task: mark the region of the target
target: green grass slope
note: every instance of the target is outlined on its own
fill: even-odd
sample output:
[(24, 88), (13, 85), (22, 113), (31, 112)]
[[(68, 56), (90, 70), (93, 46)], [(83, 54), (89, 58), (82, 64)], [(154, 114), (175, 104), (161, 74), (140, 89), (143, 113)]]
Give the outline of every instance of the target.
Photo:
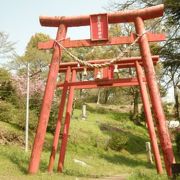
[[(27, 175), (28, 161), (29, 161), (30, 153), (25, 153), (23, 146), (24, 132), (20, 131), (17, 127), (13, 127), (6, 123), (0, 122), (0, 127), (3, 131), (0, 135), (0, 179), (11, 179), (15, 180), (32, 179), (38, 180), (41, 179), (46, 180), (53, 179), (86, 179), (99, 178), (123, 174), (129, 179), (167, 179), (165, 175), (161, 176), (156, 175), (156, 171), (154, 165), (149, 165), (147, 161), (145, 146), (145, 142), (149, 140), (147, 133), (147, 129), (144, 127), (135, 126), (129, 119), (127, 113), (113, 112), (108, 109), (93, 105), (88, 106), (88, 116), (86, 120), (81, 120), (81, 111), (77, 109), (74, 112), (71, 121), (68, 145), (66, 155), (64, 170), (62, 174), (56, 172), (59, 150), (56, 155), (56, 159), (54, 169), (54, 173), (47, 173), (47, 169), (53, 135), (47, 134), (45, 145), (42, 155), (40, 169), (37, 175)], [(14, 138), (8, 140), (7, 134), (11, 134)], [(31, 133), (30, 140), (33, 140), (33, 135)], [(87, 165), (82, 165), (79, 161), (84, 163)]]

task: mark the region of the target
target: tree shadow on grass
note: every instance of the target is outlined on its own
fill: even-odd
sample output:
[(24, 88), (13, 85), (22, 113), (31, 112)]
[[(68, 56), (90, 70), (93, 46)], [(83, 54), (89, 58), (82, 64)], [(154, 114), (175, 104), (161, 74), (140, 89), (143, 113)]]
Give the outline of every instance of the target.
[(146, 152), (146, 148), (145, 143), (149, 140), (145, 137), (142, 137), (138, 135), (135, 135), (129, 132), (128, 133), (128, 141), (126, 145), (125, 144), (125, 148), (129, 153), (133, 154), (144, 153)]
[(129, 157), (126, 157), (122, 155), (116, 155), (118, 154), (113, 155), (103, 154), (104, 155), (100, 155), (100, 157), (107, 160), (108, 162), (119, 165), (125, 165), (129, 167), (132, 167), (143, 166), (147, 168), (151, 168), (150, 169), (154, 168), (154, 165), (148, 164), (147, 161), (137, 159)]
[[(28, 168), (30, 156), (30, 154), (27, 154), (23, 151), (18, 149), (20, 148), (18, 146), (16, 151), (15, 149), (14, 150), (10, 152), (8, 151), (1, 151), (1, 155), (2, 155), (8, 159), (14, 164), (18, 167), (18, 168), (23, 174), (27, 174), (28, 172)], [(43, 159), (40, 164), (40, 170), (44, 171), (47, 170), (47, 161), (46, 163)], [(16, 148), (17, 147), (13, 147), (15, 148)], [(10, 148), (12, 148), (11, 146)]]
[(100, 106), (97, 105), (96, 107), (92, 107), (87, 104), (87, 110), (92, 113), (105, 114), (109, 114), (112, 118), (113, 119), (117, 121), (122, 121), (120, 120), (124, 121), (129, 120), (129, 116), (130, 117), (129, 113), (123, 112), (117, 112), (112, 109), (108, 109), (104, 107)]
[(28, 161), (28, 157), (25, 156), (24, 153), (21, 152), (21, 153), (18, 151), (8, 152), (8, 149), (7, 151), (3, 151), (3, 153), (1, 150), (1, 155), (2, 155), (8, 159), (19, 168), (19, 170), (23, 173), (27, 173), (27, 167)]
[[(118, 138), (114, 139), (109, 138), (111, 139), (109, 141), (115, 140), (118, 142), (114, 142), (121, 145), (121, 149), (125, 149), (127, 151), (132, 154), (145, 153), (146, 149), (145, 144), (146, 141), (147, 143), (148, 139), (146, 136), (135, 134), (128, 130), (125, 130), (119, 127), (112, 126), (108, 124), (104, 123), (100, 124), (99, 123), (99, 127), (102, 132), (109, 135), (111, 137), (115, 136), (114, 135)], [(126, 143), (122, 144), (123, 140)]]
[(87, 172), (81, 172), (81, 170), (73, 169), (65, 169), (63, 172), (64, 175), (72, 176), (84, 178), (83, 177), (90, 179), (88, 178), (98, 178), (103, 176), (101, 175), (90, 174)]
[(123, 121), (123, 122), (131, 120), (130, 119), (130, 114), (129, 113), (121, 112), (112, 112), (111, 110), (110, 115), (113, 120), (119, 121)]

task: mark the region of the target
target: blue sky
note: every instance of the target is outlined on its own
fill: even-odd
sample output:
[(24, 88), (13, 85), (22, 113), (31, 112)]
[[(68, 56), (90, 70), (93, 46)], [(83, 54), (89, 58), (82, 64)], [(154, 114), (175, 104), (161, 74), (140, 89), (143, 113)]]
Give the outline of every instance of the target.
[[(41, 32), (49, 35), (54, 39), (57, 30), (56, 28), (42, 27), (39, 22), (39, 15), (54, 16), (66, 16), (79, 15), (99, 13), (106, 12), (105, 7), (109, 7), (107, 5), (116, 0), (1, 0), (0, 5), (1, 9), (0, 14), (1, 23), (0, 21), (0, 31), (3, 31), (9, 34), (9, 40), (16, 43), (16, 50), (19, 55), (21, 55), (24, 53), (26, 46), (32, 35), (38, 32)], [(73, 39), (88, 38), (89, 34), (88, 28), (74, 28), (69, 30), (67, 36)], [(4, 63), (4, 59), (3, 61), (2, 58), (0, 63)], [(125, 0), (118, 0), (118, 2), (122, 2)], [(172, 92), (168, 94), (172, 97)]]
[[(105, 12), (104, 7), (107, 7), (111, 0), (57, 0), (1, 0), (0, 5), (1, 9), (0, 14), (1, 21), (0, 26), (0, 31), (3, 31), (9, 34), (9, 40), (15, 42), (16, 42), (16, 48), (18, 55), (22, 55), (28, 42), (32, 35), (38, 32), (43, 32), (41, 33), (49, 34), (54, 39), (56, 32), (56, 28), (42, 27), (39, 22), (39, 15), (54, 16), (65, 16), (78, 15), (91, 14), (101, 12)], [(74, 28), (69, 31), (67, 36), (74, 38), (81, 38), (88, 37), (89, 33), (88, 29), (85, 28), (77, 29)]]

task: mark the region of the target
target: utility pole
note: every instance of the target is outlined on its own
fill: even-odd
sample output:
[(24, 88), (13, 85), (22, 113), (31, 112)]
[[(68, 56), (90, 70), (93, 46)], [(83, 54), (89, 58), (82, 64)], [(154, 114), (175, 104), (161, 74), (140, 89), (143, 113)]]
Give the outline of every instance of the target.
[(26, 93), (27, 91), (26, 96), (26, 118), (25, 133), (25, 151), (28, 152), (28, 138), (29, 124), (29, 77), (30, 79), (29, 70), (29, 62), (27, 65), (27, 89)]

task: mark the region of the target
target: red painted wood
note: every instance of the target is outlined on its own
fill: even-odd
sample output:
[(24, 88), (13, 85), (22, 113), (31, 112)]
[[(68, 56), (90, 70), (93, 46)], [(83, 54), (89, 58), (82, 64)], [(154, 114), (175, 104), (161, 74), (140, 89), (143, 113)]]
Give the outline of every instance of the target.
[[(64, 163), (66, 148), (68, 139), (68, 135), (70, 123), (71, 114), (72, 110), (73, 101), (74, 91), (74, 87), (70, 87), (68, 101), (67, 103), (66, 114), (64, 128), (63, 132), (62, 141), (60, 152), (60, 155), (58, 165), (58, 169), (57, 167), (58, 172), (62, 172)], [(76, 81), (76, 72), (77, 71), (73, 70), (72, 75), (72, 82)]]
[[(156, 82), (156, 77), (149, 46), (148, 40), (146, 35), (143, 35), (139, 41), (140, 48), (141, 54), (143, 58), (143, 64), (145, 71), (145, 73), (149, 90), (153, 109), (154, 111), (156, 122), (161, 144), (166, 169), (168, 176), (172, 176), (171, 166), (175, 161), (171, 141), (166, 124), (166, 120), (162, 106), (161, 101), (161, 99), (157, 83)], [(135, 21), (135, 25), (136, 31), (138, 34), (142, 34), (145, 30), (144, 26), (143, 19), (139, 17), (137, 17)]]
[[(157, 127), (160, 138), (167, 174), (170, 176), (172, 175), (171, 168), (171, 164), (175, 162), (170, 138), (166, 127), (165, 118), (162, 106), (159, 92), (157, 84), (155, 80), (155, 72), (148, 42), (156, 42), (165, 40), (165, 36), (160, 34), (160, 35), (149, 33), (140, 38), (139, 42), (143, 63), (143, 65), (141, 60), (138, 64), (142, 64), (144, 67), (153, 108), (155, 114)], [(54, 48), (54, 51), (51, 64), (42, 105), (37, 131), (35, 138), (28, 171), (30, 173), (36, 173), (39, 167), (40, 157), (44, 141), (53, 95), (55, 87), (58, 70), (65, 71), (67, 70), (67, 66), (59, 66), (61, 55), (61, 51), (57, 44), (52, 41), (48, 41), (50, 42), (42, 43), (38, 46), (42, 49)], [(126, 44), (131, 44), (135, 40), (136, 36), (132, 34), (130, 37), (113, 37), (108, 39), (108, 41), (92, 41), (88, 39), (82, 40), (75, 40), (65, 39), (66, 27), (85, 26), (90, 25), (90, 15), (86, 16), (62, 17), (40, 17), (40, 22), (42, 26), (59, 27), (61, 23), (62, 32), (58, 29), (56, 40), (61, 42), (64, 47), (68, 48), (109, 45)], [(84, 82), (73, 82), (66, 84), (71, 88), (67, 107), (66, 120), (61, 150), (60, 154), (61, 154), (58, 165), (58, 171), (62, 171), (66, 148), (68, 132), (70, 120), (70, 116), (72, 105), (73, 93), (71, 93), (75, 88), (91, 88), (124, 86), (139, 85), (138, 81), (134, 78), (130, 79), (109, 80)], [(143, 21), (149, 19), (162, 16), (163, 14), (164, 6), (161, 5), (138, 10), (131, 10), (107, 14), (107, 19), (110, 24), (124, 22), (134, 22), (136, 27), (136, 33), (140, 35), (145, 32)], [(130, 63), (128, 62), (123, 64), (119, 64), (119, 68), (134, 67), (134, 61)], [(82, 70), (82, 67), (79, 68), (73, 64), (71, 64), (74, 73)], [(157, 153), (156, 151), (156, 163), (159, 173), (161, 170)], [(152, 125), (149, 124), (149, 131), (152, 131)], [(59, 85), (60, 88), (64, 87), (65, 83)], [(112, 69), (108, 73), (112, 76)], [(150, 116), (146, 111), (148, 119)], [(151, 144), (155, 143), (153, 140)], [(143, 92), (142, 96), (146, 93)], [(143, 91), (146, 88), (142, 88)], [(113, 68), (113, 66), (109, 67)]]
[(152, 148), (155, 160), (157, 172), (160, 174), (164, 173), (163, 172), (163, 170), (161, 160), (160, 154), (158, 146), (157, 139), (155, 131), (154, 124), (151, 111), (151, 106), (150, 104), (148, 95), (146, 85), (143, 81), (143, 77), (144, 77), (142, 68), (138, 62), (137, 60), (136, 62), (136, 68), (137, 76), (140, 87), (141, 94), (143, 105), (144, 110), (146, 119), (146, 122), (148, 127), (148, 131), (150, 138)]
[[(39, 166), (40, 158), (44, 142), (47, 126), (49, 118), (50, 111), (53, 97), (55, 88), (56, 88), (56, 81), (59, 69), (59, 65), (61, 56), (61, 52), (59, 47), (56, 45), (55, 47), (54, 45), (54, 50), (52, 58), (47, 81), (42, 104), (41, 109), (38, 125), (34, 141), (34, 143), (31, 155), (28, 172), (32, 174), (37, 172), (39, 168)], [(59, 40), (66, 37), (66, 28), (64, 25), (60, 25), (59, 29), (58, 30), (56, 39)]]
[[(99, 46), (107, 46), (112, 45), (125, 44), (129, 44), (133, 43), (136, 38), (136, 35), (132, 34), (131, 35), (131, 36), (114, 37), (110, 37), (108, 41), (91, 41), (90, 39), (78, 40), (70, 40), (69, 38), (61, 41), (62, 45), (66, 48), (73, 48), (82, 47)], [(165, 35), (163, 34), (159, 34), (147, 33), (148, 37), (148, 41), (151, 42), (157, 42), (164, 41), (165, 39)], [(54, 44), (54, 40), (49, 40), (51, 41), (43, 42), (39, 42), (38, 44), (38, 48), (41, 49), (49, 49), (53, 48)]]
[[(110, 67), (106, 67), (104, 68), (103, 69), (103, 77), (101, 78), (106, 79), (110, 79), (110, 78), (109, 74), (110, 76), (109, 71)], [(112, 70), (113, 72), (113, 69)]]
[[(138, 61), (142, 66), (142, 58), (140, 57), (130, 57), (128, 58), (123, 58), (116, 62), (117, 65), (118, 63), (118, 68), (126, 68), (135, 67), (135, 61)], [(68, 66), (69, 66), (73, 69), (77, 71), (83, 71), (84, 69), (84, 67), (82, 66), (79, 67), (77, 62), (68, 62), (66, 63), (61, 63), (60, 65), (59, 72), (66, 72)], [(100, 60), (92, 60), (88, 61), (89, 63), (94, 64), (99, 64), (107, 62), (111, 60), (112, 59), (102, 59)], [(155, 66), (158, 60), (159, 60), (159, 56), (152, 56), (152, 59)], [(115, 65), (110, 65), (109, 67), (111, 72), (112, 72), (114, 68), (113, 66)], [(88, 67), (87, 66), (87, 70), (90, 71), (94, 71), (94, 68)], [(110, 77), (113, 77), (111, 74)], [(95, 71), (97, 71), (96, 69)]]
[(97, 14), (93, 15), (90, 15), (90, 27), (91, 41), (95, 41), (108, 40), (108, 18), (107, 14)]
[[(77, 89), (86, 89), (93, 88), (106, 87), (110, 87), (127, 86), (132, 86), (139, 85), (138, 80), (137, 82), (137, 78), (125, 78), (121, 79), (115, 79), (105, 80), (101, 81), (103, 80), (88, 81), (84, 81), (72, 82), (68, 83), (68, 86), (73, 86)], [(62, 87), (62, 88), (64, 87), (64, 83), (61, 83), (56, 86), (60, 88)], [(144, 81), (146, 80), (144, 79), (143, 79)]]
[(148, 41), (151, 42), (156, 42), (165, 41), (166, 39), (166, 38), (165, 34), (159, 34), (148, 32), (147, 35)]
[(97, 76), (100, 70), (102, 76), (101, 79), (101, 80), (112, 79), (113, 77), (113, 75), (109, 72), (112, 71), (113, 73), (113, 69), (112, 66), (108, 66), (110, 67), (107, 67), (99, 69), (95, 68), (94, 71), (94, 79), (97, 79)]
[[(120, 69), (129, 68), (133, 68), (136, 66), (132, 63), (128, 63), (126, 64), (122, 64), (118, 65), (119, 70)], [(81, 72), (85, 69), (82, 67), (72, 67), (72, 70), (76, 70), (77, 72)], [(68, 69), (66, 68), (60, 68), (59, 71), (60, 72), (62, 73), (66, 71)], [(86, 69), (89, 71), (93, 71), (94, 69), (95, 68), (90, 68), (90, 67)], [(109, 67), (113, 68), (109, 71), (112, 71), (113, 73), (113, 69), (114, 67), (112, 65)], [(140, 64), (142, 65), (142, 61)]]
[(54, 163), (57, 150), (59, 137), (61, 128), (61, 124), (63, 116), (64, 109), (66, 100), (66, 97), (68, 89), (68, 85), (67, 83), (69, 82), (71, 75), (71, 70), (69, 66), (67, 69), (66, 76), (63, 89), (62, 92), (61, 99), (59, 107), (58, 117), (56, 127), (53, 141), (53, 145), (52, 147), (49, 163), (48, 170), (50, 173), (53, 169), (53, 167)]
[(113, 79), (114, 77), (114, 67), (113, 66), (109, 66), (108, 75), (108, 79)]
[[(144, 20), (151, 19), (163, 16), (164, 6), (163, 4), (160, 5), (154, 6), (142, 9), (136, 10), (131, 10), (121, 11), (113, 13), (109, 13), (108, 16), (108, 20), (109, 24), (120, 23), (134, 22), (134, 21), (136, 17), (140, 17)], [(61, 24), (65, 24), (67, 27), (84, 26), (90, 25), (90, 16), (88, 15), (85, 15), (81, 16), (68, 16), (70, 17), (62, 16), (49, 17), (47, 16), (41, 16), (39, 19), (42, 26), (54, 27), (58, 27)]]
[[(139, 85), (138, 81), (134, 81), (132, 82), (125, 82), (121, 83), (123, 82), (117, 82), (112, 84), (108, 83), (110, 84), (91, 84), (87, 85), (89, 84), (84, 84), (80, 86), (81, 85), (74, 86), (76, 90), (77, 89), (89, 89), (100, 88), (104, 88), (119, 87), (124, 87), (137, 86)], [(60, 87), (61, 90), (63, 87)]]

